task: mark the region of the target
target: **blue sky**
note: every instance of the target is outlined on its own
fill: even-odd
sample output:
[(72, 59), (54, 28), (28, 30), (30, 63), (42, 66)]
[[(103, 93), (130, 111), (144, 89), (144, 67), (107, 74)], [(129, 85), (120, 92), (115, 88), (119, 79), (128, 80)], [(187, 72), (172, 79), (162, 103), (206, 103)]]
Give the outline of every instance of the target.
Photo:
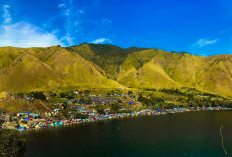
[(0, 46), (35, 47), (45, 47), (58, 44), (64, 46), (77, 45), (84, 42), (93, 43), (113, 44), (125, 48), (132, 46), (154, 48), (158, 48), (169, 51), (184, 51), (205, 56), (217, 54), (232, 54), (232, 0), (180, 0), (176, 1), (172, 0), (81, 0), (5, 0), (0, 2)]

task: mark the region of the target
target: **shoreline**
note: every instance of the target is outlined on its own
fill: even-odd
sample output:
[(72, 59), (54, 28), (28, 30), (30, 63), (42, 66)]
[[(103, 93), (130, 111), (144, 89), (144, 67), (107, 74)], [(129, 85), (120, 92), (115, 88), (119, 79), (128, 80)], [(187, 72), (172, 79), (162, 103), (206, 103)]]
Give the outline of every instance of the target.
[[(12, 126), (6, 119), (4, 116), (4, 121), (1, 126), (0, 128), (3, 129), (9, 129), (14, 130), (21, 131), (38, 130), (44, 128), (59, 128), (65, 126), (71, 126), (85, 123), (94, 122), (104, 121), (105, 120), (118, 119), (130, 117), (134, 117), (147, 116), (145, 115), (152, 116), (157, 116), (167, 114), (172, 114), (188, 112), (208, 111), (228, 111), (232, 109), (230, 108), (217, 108), (207, 107), (209, 108), (189, 109), (183, 109), (183, 108), (175, 110), (173, 109), (168, 109), (160, 111), (152, 110), (145, 112), (138, 111), (138, 112), (127, 113), (107, 114), (103, 114), (89, 115), (89, 117), (85, 119), (69, 119), (67, 118), (63, 120), (56, 120), (49, 123), (47, 120), (47, 122), (43, 120), (44, 119), (37, 119), (42, 121), (35, 123), (37, 124), (36, 125), (28, 127), (20, 127), (16, 129), (16, 127)], [(14, 129), (11, 128), (14, 127)], [(6, 124), (8, 123), (9, 125)]]

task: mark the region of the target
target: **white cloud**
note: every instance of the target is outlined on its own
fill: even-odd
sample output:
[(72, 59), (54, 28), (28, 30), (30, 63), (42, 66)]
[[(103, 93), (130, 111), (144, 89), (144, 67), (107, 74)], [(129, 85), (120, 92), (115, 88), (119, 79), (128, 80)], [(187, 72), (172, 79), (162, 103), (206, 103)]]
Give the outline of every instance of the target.
[(218, 39), (210, 40), (209, 40), (206, 38), (201, 38), (203, 39), (199, 39), (194, 45), (195, 45), (199, 47), (204, 47), (210, 45), (216, 44), (218, 41)]
[(65, 8), (66, 6), (66, 5), (62, 3), (58, 5), (58, 8)]
[(26, 22), (19, 22), (14, 24), (2, 25), (0, 27), (0, 45), (1, 47), (6, 46), (25, 47), (46, 47), (54, 45), (59, 45), (57, 44), (63, 45), (57, 38), (54, 32), (50, 33), (44, 32), (39, 28)]
[(3, 18), (4, 22), (2, 23), (6, 24), (11, 22), (12, 20), (11, 15), (9, 10), (10, 6), (8, 5), (4, 5), (3, 8)]
[(112, 21), (110, 20), (111, 19), (106, 18), (102, 19), (102, 23), (105, 24), (112, 24)]
[(107, 43), (111, 43), (113, 42), (109, 39), (105, 38), (101, 38), (97, 39), (91, 42), (92, 43), (96, 44)]
[(55, 34), (56, 32), (49, 33), (43, 31), (39, 28), (31, 24), (24, 21), (20, 21), (15, 23), (11, 22), (13, 21), (10, 11), (9, 12), (10, 6), (8, 5), (4, 5), (2, 9), (3, 9), (3, 22), (0, 26), (0, 47), (6, 46), (25, 47), (46, 47), (54, 45), (59, 45), (57, 44), (63, 45), (57, 38)]

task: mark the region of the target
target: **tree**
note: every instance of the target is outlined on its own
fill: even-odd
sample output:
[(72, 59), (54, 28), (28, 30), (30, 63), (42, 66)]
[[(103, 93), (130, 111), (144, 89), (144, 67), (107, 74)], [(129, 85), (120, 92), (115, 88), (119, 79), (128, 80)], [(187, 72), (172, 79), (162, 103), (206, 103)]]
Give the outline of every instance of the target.
[(46, 95), (45, 97), (44, 93), (40, 92), (36, 92), (34, 95), (34, 98), (42, 100), (46, 100)]
[(104, 109), (98, 108), (96, 108), (97, 112), (100, 114), (105, 114), (105, 113)]
[(121, 109), (121, 105), (117, 102), (113, 102), (109, 105), (111, 106), (111, 110), (117, 110)]
[(169, 103), (166, 104), (165, 105), (164, 103), (163, 108), (167, 109), (171, 109), (175, 108), (175, 104)]
[(18, 157), (23, 156), (24, 152), (26, 151), (25, 146), (25, 141), (17, 131), (4, 129), (2, 130), (0, 130), (0, 156), (5, 157), (17, 156)]
[(133, 93), (130, 89), (128, 92), (128, 95), (132, 95)]
[(46, 100), (46, 97), (43, 92), (31, 92), (30, 91), (29, 96), (33, 98), (42, 100), (42, 101)]
[(88, 118), (88, 115), (86, 114), (80, 113), (76, 113), (75, 115), (74, 113), (74, 118), (77, 119), (84, 119)]
[(96, 105), (95, 109), (96, 109), (99, 114), (105, 114), (105, 110), (104, 112), (105, 106), (103, 105), (98, 105), (100, 104)]
[(58, 96), (57, 95), (57, 93), (50, 92), (49, 95), (49, 96), (54, 97)]
[(80, 102), (87, 104), (91, 104), (92, 102), (91, 98), (87, 96), (81, 96), (79, 100), (80, 100)]
[(60, 97), (63, 98), (67, 97), (66, 96), (66, 94), (64, 93), (60, 93)]
[(90, 91), (88, 90), (84, 90), (84, 94), (87, 95), (91, 94), (90, 93)]

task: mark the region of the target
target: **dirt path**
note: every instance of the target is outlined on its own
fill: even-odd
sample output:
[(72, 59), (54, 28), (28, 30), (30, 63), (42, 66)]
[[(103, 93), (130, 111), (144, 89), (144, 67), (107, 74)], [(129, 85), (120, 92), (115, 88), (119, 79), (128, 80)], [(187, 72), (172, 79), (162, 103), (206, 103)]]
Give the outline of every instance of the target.
[(43, 106), (47, 111), (51, 111), (50, 110), (46, 104), (38, 100), (34, 100), (34, 102), (39, 104)]

